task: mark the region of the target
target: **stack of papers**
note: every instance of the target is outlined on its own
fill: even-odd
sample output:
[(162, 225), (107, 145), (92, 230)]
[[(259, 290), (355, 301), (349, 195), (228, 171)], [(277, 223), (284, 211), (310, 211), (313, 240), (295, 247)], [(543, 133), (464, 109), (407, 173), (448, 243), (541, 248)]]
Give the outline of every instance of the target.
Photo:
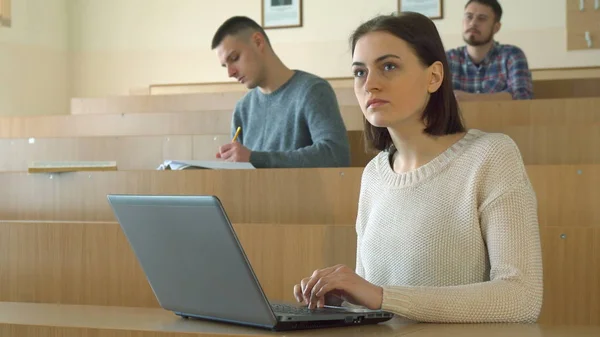
[(214, 161), (184, 160), (167, 160), (156, 169), (161, 170), (174, 170), (197, 169), (256, 169), (251, 163), (243, 162)]

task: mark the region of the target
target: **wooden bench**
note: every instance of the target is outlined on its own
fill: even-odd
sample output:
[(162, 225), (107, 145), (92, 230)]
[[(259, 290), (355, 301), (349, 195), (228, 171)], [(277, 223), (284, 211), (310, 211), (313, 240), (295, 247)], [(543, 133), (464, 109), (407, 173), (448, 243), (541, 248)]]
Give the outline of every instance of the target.
[[(0, 160), (0, 172), (25, 171), (33, 161), (116, 161), (119, 170), (155, 170), (164, 160), (214, 160), (218, 147), (231, 141), (230, 134), (207, 134), (199, 135), (115, 136), (71, 137), (45, 138), (14, 138), (0, 139), (0, 152), (5, 154)], [(511, 137), (519, 147), (525, 163), (529, 165), (568, 164), (600, 164), (600, 151), (596, 148), (600, 141), (600, 125), (582, 125), (563, 126), (520, 126), (490, 127), (490, 129), (504, 133)], [(366, 151), (362, 131), (348, 131), (351, 150), (351, 167), (363, 167), (375, 156), (375, 152)]]
[(573, 97), (600, 97), (600, 78), (587, 78), (583, 79), (566, 79), (544, 80), (534, 81), (534, 91), (535, 99), (549, 99)]
[[(231, 134), (231, 113), (220, 111), (197, 111), (195, 112), (166, 112), (114, 114), (68, 115), (34, 116), (22, 117), (0, 117), (0, 138), (20, 138), (118, 136), (197, 135)], [(508, 126), (537, 126), (596, 125), (600, 124), (600, 98), (587, 98), (583, 99), (544, 100), (470, 103), (463, 108), (464, 123), (470, 128), (480, 128), (485, 130), (496, 131)], [(342, 116), (348, 131), (363, 131), (363, 114), (357, 106), (342, 108)]]
[[(231, 114), (220, 111), (203, 111), (199, 112), (179, 112), (62, 116), (14, 117), (0, 118), (0, 150), (7, 154), (0, 163), (0, 171), (24, 171), (32, 160), (107, 160), (116, 161), (120, 170), (154, 169), (166, 159), (183, 159), (212, 160), (219, 145), (229, 142)], [(467, 127), (493, 132), (502, 132), (512, 137), (520, 148), (526, 164), (600, 164), (600, 153), (594, 145), (600, 143), (600, 98), (514, 102), (489, 102), (472, 103), (465, 108), (464, 117)], [(350, 140), (352, 155), (351, 167), (363, 167), (375, 154), (365, 152), (362, 132), (363, 124), (361, 111), (356, 107), (344, 107), (343, 114)]]
[(19, 171), (27, 171), (28, 166), (34, 161), (116, 161), (119, 170), (152, 170), (157, 168), (163, 161), (176, 159), (185, 160), (215, 160), (215, 155), (219, 146), (231, 141), (231, 137), (227, 135), (168, 135), (164, 136), (111, 136), (40, 138), (30, 139), (26, 138), (6, 139), (0, 139), (0, 153), (6, 154), (0, 158), (0, 172)]
[[(2, 259), (0, 301), (15, 302), (75, 304), (118, 306), (157, 307), (156, 299), (139, 265), (117, 223), (37, 222), (1, 222), (0, 227), (2, 238)], [(354, 269), (355, 263), (356, 237), (354, 225), (236, 224), (234, 227), (266, 295), (272, 300), (294, 301), (292, 294), (293, 285), (316, 269), (342, 263)], [(598, 305), (600, 297), (593, 280), (599, 277), (600, 228), (567, 226), (557, 227), (541, 226), (544, 273), (544, 300), (540, 322), (547, 324), (600, 324)]]
[[(533, 84), (534, 98), (564, 98), (587, 97), (600, 97), (600, 67), (586, 67), (588, 68), (570, 69), (555, 69), (533, 70)], [(210, 94), (213, 93), (232, 93), (236, 92), (243, 93), (248, 90), (234, 80), (229, 82), (215, 83), (187, 83), (153, 84), (141, 90), (136, 90), (136, 95), (174, 95), (200, 93)], [(354, 79), (349, 77), (343, 78), (344, 77), (327, 79), (334, 89), (337, 94), (341, 92), (353, 92)]]
[[(76, 98), (72, 99), (70, 114), (75, 115), (105, 114), (183, 112), (216, 111), (231, 114), (237, 101), (241, 98), (243, 93), (195, 93), (194, 94), (162, 95), (124, 96), (93, 98)], [(530, 101), (507, 101), (485, 102), (464, 102), (460, 103), (461, 108), (468, 110), (473, 106), (482, 104), (494, 110), (493, 106), (502, 105), (523, 105), (532, 104), (536, 106), (540, 104), (550, 107), (552, 103), (544, 103), (544, 101), (568, 100), (585, 100), (585, 98), (596, 99), (600, 98), (600, 94), (596, 95), (586, 95), (582, 97), (568, 97), (558, 95), (549, 94)], [(336, 91), (336, 96), (341, 109), (358, 109), (358, 102), (353, 91), (346, 89)], [(579, 85), (586, 85), (587, 82), (583, 82)], [(594, 81), (600, 82), (600, 78)], [(509, 111), (507, 109), (498, 111)]]
[[(0, 196), (0, 220), (116, 221), (105, 198), (108, 193), (165, 194), (214, 194), (222, 199), (234, 223), (315, 224), (351, 224), (355, 223), (362, 168), (326, 169), (275, 169), (249, 170), (133, 171), (86, 172), (54, 174), (0, 173), (0, 182), (3, 192)], [(600, 202), (600, 167), (596, 165), (529, 165), (527, 171), (538, 197), (540, 222), (546, 226), (582, 225), (590, 226), (600, 222), (600, 208), (596, 207)]]

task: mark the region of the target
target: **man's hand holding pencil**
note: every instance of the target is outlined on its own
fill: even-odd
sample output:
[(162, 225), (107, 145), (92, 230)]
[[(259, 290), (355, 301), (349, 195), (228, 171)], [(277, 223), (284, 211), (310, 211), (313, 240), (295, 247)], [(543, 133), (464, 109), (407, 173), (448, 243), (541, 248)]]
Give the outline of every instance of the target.
[(222, 159), (226, 161), (239, 162), (249, 162), (250, 158), (251, 151), (238, 142), (236, 141), (241, 130), (241, 127), (238, 127), (234, 136), (231, 143), (223, 145), (219, 149), (219, 151), (216, 155), (217, 158)]

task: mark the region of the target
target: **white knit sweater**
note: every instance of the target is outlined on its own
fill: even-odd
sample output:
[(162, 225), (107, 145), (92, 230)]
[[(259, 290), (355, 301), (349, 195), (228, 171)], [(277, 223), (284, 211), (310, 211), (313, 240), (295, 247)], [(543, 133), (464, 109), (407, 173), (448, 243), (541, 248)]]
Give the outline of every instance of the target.
[(389, 159), (389, 152), (382, 152), (367, 165), (363, 174), (357, 221), (357, 258), (356, 271), (361, 277), (384, 288), (382, 309), (417, 321), (432, 322), (535, 322), (540, 314), (543, 292), (542, 269), (536, 198), (526, 173), (520, 153), (515, 143), (506, 135), (487, 133), (472, 129), (460, 140), (432, 161), (410, 172), (399, 174), (393, 171)]

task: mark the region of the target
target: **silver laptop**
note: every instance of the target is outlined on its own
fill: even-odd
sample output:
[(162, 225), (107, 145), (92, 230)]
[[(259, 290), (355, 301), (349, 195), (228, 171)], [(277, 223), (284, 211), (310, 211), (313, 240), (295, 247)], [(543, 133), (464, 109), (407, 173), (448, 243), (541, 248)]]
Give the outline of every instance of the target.
[(185, 318), (198, 318), (278, 330), (290, 330), (378, 323), (389, 320), (394, 315), (384, 311), (335, 307), (311, 309), (301, 306), (272, 303), (267, 299), (258, 281), (219, 199), (214, 196), (160, 196), (138, 195), (108, 195), (108, 200), (118, 221), (136, 256), (161, 307)]

